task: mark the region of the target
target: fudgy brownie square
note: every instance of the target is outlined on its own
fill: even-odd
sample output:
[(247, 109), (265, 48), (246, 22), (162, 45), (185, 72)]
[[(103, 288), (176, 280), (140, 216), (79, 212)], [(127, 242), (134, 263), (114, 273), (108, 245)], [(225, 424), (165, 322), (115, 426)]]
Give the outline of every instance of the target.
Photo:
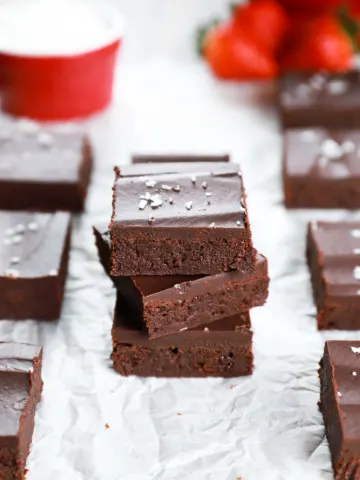
[(360, 474), (360, 354), (360, 341), (326, 341), (324, 355), (320, 363), (320, 381), (321, 385), (320, 406), (323, 415), (326, 434), (330, 450), (335, 480), (343, 480), (358, 479)]
[(332, 130), (321, 128), (309, 128), (307, 129), (287, 129), (284, 134), (283, 172), (284, 200), (285, 205), (290, 208), (336, 208), (355, 209), (360, 208), (360, 130)]
[(309, 224), (307, 238), (307, 259), (310, 271), (314, 298), (317, 308), (317, 320), (319, 329), (329, 329), (356, 330), (360, 329), (360, 222), (342, 223), (314, 222)]
[(29, 453), (33, 432), (35, 411), (37, 404), (40, 400), (43, 385), (41, 377), (42, 359), (42, 348), (38, 346), (15, 343), (0, 343), (0, 479), (5, 480), (24, 480), (26, 459)]
[(89, 142), (83, 133), (76, 132), (52, 133), (43, 131), (35, 124), (18, 122), (10, 125), (0, 133), (0, 209), (11, 210), (54, 211), (58, 210), (73, 211), (77, 212), (83, 209), (91, 174), (93, 161)]
[(112, 246), (111, 275), (118, 276), (149, 275), (187, 275), (210, 274), (237, 269), (249, 271), (253, 269), (254, 257), (242, 178), (237, 169), (224, 173), (198, 172), (194, 174), (184, 173), (157, 175), (146, 177), (123, 177), (117, 168), (113, 199), (113, 212), (110, 227)]
[[(184, 331), (188, 329), (215, 321), (264, 304), (268, 295), (269, 278), (266, 258), (257, 253), (254, 272), (234, 271), (205, 276), (154, 276), (112, 277), (117, 289), (118, 297), (127, 305), (133, 316), (146, 324), (151, 339), (170, 334)], [(102, 232), (101, 228), (94, 228), (95, 236), (101, 262), (109, 274), (111, 250), (110, 236), (107, 230)]]
[(355, 70), (343, 73), (297, 73), (284, 75), (278, 79), (278, 104), (281, 120), (284, 127), (300, 127), (319, 126), (331, 128), (360, 128), (360, 71)]
[(9, 212), (2, 211), (0, 217), (0, 319), (11, 319), (16, 320), (25, 319), (54, 320), (59, 318), (61, 311), (65, 281), (67, 275), (70, 240), (70, 213), (62, 212), (53, 213)]
[(252, 334), (250, 327), (250, 320), (248, 312), (214, 322), (206, 326), (199, 327), (176, 334), (150, 340), (144, 325), (139, 325), (121, 301), (118, 301), (115, 311), (114, 322), (112, 331), (113, 349), (111, 356), (115, 370), (125, 376), (132, 375), (162, 377), (232, 377), (252, 374), (253, 369)]

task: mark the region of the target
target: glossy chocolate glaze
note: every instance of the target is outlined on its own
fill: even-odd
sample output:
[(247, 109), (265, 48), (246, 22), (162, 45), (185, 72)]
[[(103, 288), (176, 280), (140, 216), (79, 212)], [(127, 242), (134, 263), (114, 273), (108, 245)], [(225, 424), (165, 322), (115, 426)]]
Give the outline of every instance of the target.
[(320, 128), (308, 129), (290, 129), (285, 132), (285, 148), (284, 157), (286, 174), (290, 176), (305, 177), (309, 180), (317, 178), (338, 181), (347, 178), (354, 179), (354, 177), (360, 178), (360, 130), (332, 130)]
[(130, 165), (126, 165), (119, 167), (120, 175), (122, 177), (126, 177), (145, 176), (165, 174), (186, 173), (192, 174), (197, 172), (210, 173), (224, 173), (228, 172), (231, 173), (238, 170), (238, 166), (231, 162), (195, 162), (191, 163), (190, 160), (187, 162), (161, 163), (162, 162), (146, 163), (138, 163)]
[(8, 212), (0, 211), (0, 277), (8, 278), (14, 281), (23, 278), (53, 277), (58, 275), (65, 243), (68, 233), (70, 222), (70, 214), (63, 212), (58, 212), (53, 214), (25, 212)]
[[(220, 229), (228, 229), (239, 230), (245, 228), (244, 224), (243, 189), (242, 178), (238, 174), (238, 170), (235, 166), (230, 172), (213, 174), (198, 172), (194, 175), (187, 173), (183, 173), (151, 176), (151, 181), (141, 177), (133, 177), (121, 178), (118, 174), (114, 188), (114, 213), (112, 225), (118, 229), (126, 229), (140, 227), (150, 229), (170, 229), (175, 237), (186, 237), (189, 229), (200, 228), (210, 228), (215, 237)], [(153, 196), (142, 208), (142, 196), (149, 196)], [(151, 199), (160, 200), (161, 204), (155, 208), (151, 207), (154, 203)]]
[(27, 134), (17, 130), (14, 130), (0, 140), (0, 187), (2, 182), (17, 182), (17, 181), (42, 183), (55, 182), (55, 183), (66, 182), (73, 183), (78, 181), (85, 148), (88, 144), (88, 140), (80, 133), (64, 133), (52, 134), (39, 131), (35, 133)]
[(30, 375), (34, 368), (34, 362), (41, 362), (42, 348), (38, 346), (15, 343), (0, 343), (0, 448), (3, 447), (16, 449), (18, 445), (21, 426), (21, 418), (30, 394), (31, 384)]
[(284, 126), (291, 127), (326, 126), (340, 128), (352, 128), (360, 126), (360, 72), (356, 70), (344, 73), (291, 74), (280, 77), (278, 87), (278, 102)]

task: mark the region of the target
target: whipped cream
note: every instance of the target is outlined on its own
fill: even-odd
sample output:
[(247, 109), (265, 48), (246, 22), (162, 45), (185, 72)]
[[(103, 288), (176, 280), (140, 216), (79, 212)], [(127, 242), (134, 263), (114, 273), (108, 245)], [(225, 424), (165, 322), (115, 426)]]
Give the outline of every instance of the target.
[(22, 55), (68, 55), (82, 53), (95, 49), (110, 43), (122, 35), (122, 22), (120, 13), (103, 0), (99, 2), (91, 0), (1, 0), (0, 5), (0, 51)]

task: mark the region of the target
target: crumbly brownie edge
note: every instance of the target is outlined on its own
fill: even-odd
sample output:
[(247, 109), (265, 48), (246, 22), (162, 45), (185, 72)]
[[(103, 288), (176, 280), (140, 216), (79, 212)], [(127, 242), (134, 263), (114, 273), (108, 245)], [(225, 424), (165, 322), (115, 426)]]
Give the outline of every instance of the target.
[(326, 436), (328, 441), (334, 473), (334, 480), (347, 480), (351, 478), (358, 478), (354, 475), (359, 475), (360, 471), (360, 458), (353, 457), (351, 453), (343, 449), (343, 437), (341, 425), (341, 419), (336, 398), (336, 393), (334, 390), (334, 382), (335, 382), (332, 364), (327, 351), (327, 345), (325, 344), (324, 355), (320, 362), (320, 368), (319, 372), (320, 380), (320, 401), (319, 406), (323, 416)]

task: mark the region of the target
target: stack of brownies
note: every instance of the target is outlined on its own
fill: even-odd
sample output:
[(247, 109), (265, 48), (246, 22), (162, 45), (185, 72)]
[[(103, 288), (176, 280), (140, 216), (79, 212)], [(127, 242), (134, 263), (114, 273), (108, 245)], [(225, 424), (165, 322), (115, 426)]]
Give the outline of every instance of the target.
[(117, 169), (113, 195), (113, 211), (109, 229), (101, 227), (94, 229), (101, 262), (113, 281), (117, 291), (117, 296), (112, 333), (113, 341), (112, 358), (115, 370), (124, 375), (172, 377), (236, 376), (250, 374), (253, 369), (252, 336), (249, 309), (264, 304), (267, 299), (269, 282), (266, 259), (253, 248), (247, 212), (242, 176), (237, 165), (229, 161), (228, 156), (202, 157), (159, 157), (139, 156), (133, 158), (133, 164)]

